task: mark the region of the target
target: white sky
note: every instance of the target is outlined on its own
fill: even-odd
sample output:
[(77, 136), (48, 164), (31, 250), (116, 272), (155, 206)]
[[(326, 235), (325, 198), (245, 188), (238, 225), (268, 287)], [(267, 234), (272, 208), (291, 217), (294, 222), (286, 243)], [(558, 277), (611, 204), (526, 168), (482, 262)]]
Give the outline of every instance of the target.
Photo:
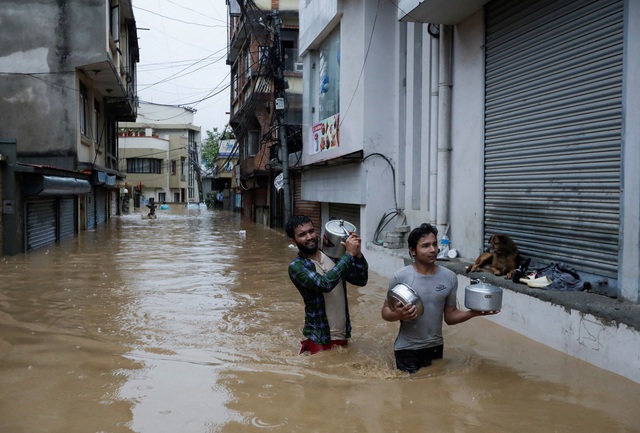
[(140, 61), (138, 65), (138, 97), (143, 101), (161, 104), (187, 106), (197, 110), (194, 117), (194, 124), (201, 127), (202, 138), (206, 138), (206, 131), (217, 127), (221, 132), (228, 122), (229, 101), (230, 67), (226, 65), (227, 43), (227, 7), (224, 0), (133, 0), (133, 8), (138, 30)]

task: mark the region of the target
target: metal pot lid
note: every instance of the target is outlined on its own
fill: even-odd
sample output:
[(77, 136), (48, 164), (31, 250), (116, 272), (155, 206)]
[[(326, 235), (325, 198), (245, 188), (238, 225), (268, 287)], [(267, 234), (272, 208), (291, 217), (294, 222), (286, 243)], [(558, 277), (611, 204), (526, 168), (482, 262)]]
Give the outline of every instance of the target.
[(485, 282), (479, 282), (479, 281), (466, 287), (466, 289), (473, 291), (485, 293), (493, 293), (500, 292), (503, 290), (499, 287)]
[(347, 221), (341, 220), (331, 220), (326, 223), (325, 228), (328, 232), (335, 234), (339, 236), (344, 236), (348, 235), (348, 232), (356, 232), (356, 227), (351, 223)]

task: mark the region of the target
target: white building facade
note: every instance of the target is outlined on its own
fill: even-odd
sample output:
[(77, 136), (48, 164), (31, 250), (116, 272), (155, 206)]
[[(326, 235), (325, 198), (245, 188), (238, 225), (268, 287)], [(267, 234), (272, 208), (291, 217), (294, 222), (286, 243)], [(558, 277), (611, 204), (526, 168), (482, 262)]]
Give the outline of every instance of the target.
[[(452, 2), (407, 0), (395, 2), (372, 0), (300, 0), (300, 53), (304, 66), (302, 199), (322, 202), (322, 222), (332, 217), (353, 219), (367, 244), (365, 253), (372, 269), (387, 277), (404, 264), (403, 251), (383, 248), (383, 232), (397, 226), (430, 222), (449, 237), (463, 259), (474, 260), (494, 232), (510, 234), (523, 254), (541, 263), (562, 262), (574, 267), (596, 292), (636, 304), (640, 301), (640, 173), (640, 53), (634, 41), (640, 40), (640, 3), (628, 0), (567, 1), (461, 0)], [(532, 338), (605, 368), (614, 354), (625, 361), (613, 370), (640, 382), (637, 366), (640, 354), (628, 344), (613, 343), (616, 339), (603, 337), (595, 349), (564, 329), (574, 329), (575, 311), (551, 311), (551, 305), (531, 306), (528, 296), (508, 294), (513, 310), (507, 309), (495, 320)], [(629, 327), (628, 331), (627, 340), (639, 341), (638, 330)], [(570, 335), (565, 342), (543, 337), (550, 335)], [(529, 308), (529, 318), (517, 313), (515, 308)], [(601, 323), (602, 336), (612, 329)]]

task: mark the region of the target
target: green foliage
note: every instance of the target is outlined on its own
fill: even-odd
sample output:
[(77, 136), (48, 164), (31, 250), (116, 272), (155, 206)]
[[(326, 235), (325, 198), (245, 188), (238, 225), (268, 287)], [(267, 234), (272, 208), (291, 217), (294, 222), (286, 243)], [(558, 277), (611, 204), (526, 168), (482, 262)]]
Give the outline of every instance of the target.
[(216, 199), (216, 194), (215, 192), (211, 192), (207, 194), (204, 200), (204, 201), (206, 205), (207, 209), (212, 209), (215, 207)]
[(219, 133), (218, 128), (214, 128), (213, 131), (206, 130), (207, 138), (203, 141), (202, 156), (202, 162), (208, 171), (213, 171), (215, 167), (215, 162), (218, 157), (221, 140), (233, 139), (233, 132), (225, 130)]

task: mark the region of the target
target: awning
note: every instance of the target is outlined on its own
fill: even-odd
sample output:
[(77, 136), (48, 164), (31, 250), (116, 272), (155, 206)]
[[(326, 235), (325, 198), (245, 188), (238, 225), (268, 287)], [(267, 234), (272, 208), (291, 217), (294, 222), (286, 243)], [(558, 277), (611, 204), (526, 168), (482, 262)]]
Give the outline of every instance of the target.
[(90, 180), (92, 185), (96, 186), (115, 187), (116, 183), (116, 175), (111, 175), (103, 171), (95, 170), (91, 174)]
[(482, 8), (489, 0), (404, 0), (399, 3), (399, 8), (402, 12), (400, 21), (409, 22), (418, 22), (425, 23), (454, 25), (459, 23)]
[(91, 185), (88, 181), (69, 177), (36, 175), (25, 178), (24, 187), (24, 192), (25, 196), (47, 196), (70, 195), (77, 195), (89, 193), (91, 190)]

